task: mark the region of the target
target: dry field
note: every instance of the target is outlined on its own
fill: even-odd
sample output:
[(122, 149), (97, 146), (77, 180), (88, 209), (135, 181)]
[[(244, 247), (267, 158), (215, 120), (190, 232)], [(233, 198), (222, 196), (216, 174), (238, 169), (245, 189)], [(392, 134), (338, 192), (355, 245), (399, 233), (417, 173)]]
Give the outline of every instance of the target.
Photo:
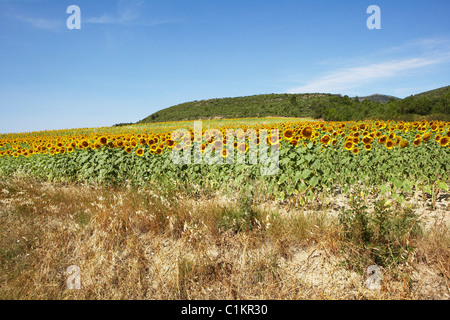
[[(295, 199), (280, 201), (261, 196), (249, 200), (245, 195), (208, 193), (192, 196), (179, 191), (168, 192), (157, 188), (115, 187), (96, 186), (92, 184), (67, 184), (36, 181), (30, 178), (7, 178), (0, 181), (0, 299), (259, 299), (449, 299), (450, 270), (449, 193), (438, 193), (435, 210), (431, 210), (430, 200), (423, 194), (404, 202), (401, 206), (394, 202), (388, 206), (398, 213), (410, 206), (424, 224), (419, 235), (406, 234), (395, 240), (412, 248), (401, 262), (381, 268), (381, 287), (378, 291), (366, 288), (367, 251), (357, 247), (357, 243), (346, 237), (339, 219), (339, 213), (351, 206), (348, 195), (324, 195), (321, 200), (299, 204)], [(68, 268), (71, 264), (79, 267), (81, 286), (79, 290), (67, 288)], [(374, 199), (362, 198), (361, 201), (371, 208)]]

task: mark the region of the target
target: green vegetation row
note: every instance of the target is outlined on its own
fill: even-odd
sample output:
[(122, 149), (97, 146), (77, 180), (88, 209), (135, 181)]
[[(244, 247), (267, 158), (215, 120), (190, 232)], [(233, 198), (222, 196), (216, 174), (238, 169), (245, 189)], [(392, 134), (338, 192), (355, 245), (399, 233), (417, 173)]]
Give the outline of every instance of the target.
[(435, 188), (449, 189), (445, 181), (449, 179), (450, 171), (450, 149), (446, 147), (437, 147), (430, 143), (404, 149), (396, 148), (389, 151), (384, 145), (376, 143), (370, 151), (362, 150), (357, 154), (344, 150), (344, 141), (340, 140), (334, 148), (324, 149), (321, 144), (314, 144), (310, 141), (297, 147), (283, 141), (279, 153), (279, 169), (276, 175), (261, 175), (261, 164), (216, 164), (212, 165), (202, 164), (173, 164), (170, 152), (164, 152), (160, 155), (151, 155), (148, 147), (144, 147), (144, 153), (142, 157), (134, 153), (129, 154), (121, 149), (103, 148), (99, 150), (77, 149), (70, 153), (52, 155), (48, 154), (40, 154), (29, 157), (0, 157), (0, 177), (19, 175), (54, 181), (89, 182), (114, 185), (123, 184), (144, 185), (153, 184), (170, 188), (181, 188), (194, 190), (219, 190), (233, 192), (245, 185), (256, 185), (281, 199), (297, 193), (313, 198), (319, 191), (331, 191), (336, 186), (344, 193), (351, 191), (352, 186), (360, 184), (375, 187), (380, 193), (398, 189), (400, 201), (404, 193), (411, 193), (414, 189), (434, 193)]

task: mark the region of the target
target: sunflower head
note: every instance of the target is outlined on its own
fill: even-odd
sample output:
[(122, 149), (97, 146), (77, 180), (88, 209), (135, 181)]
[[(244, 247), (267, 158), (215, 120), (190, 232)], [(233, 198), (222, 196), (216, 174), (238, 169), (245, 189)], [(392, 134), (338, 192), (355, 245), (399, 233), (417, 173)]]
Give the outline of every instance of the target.
[(325, 145), (328, 145), (331, 140), (330, 136), (326, 135), (324, 136), (320, 139), (320, 142)]
[(283, 136), (286, 140), (290, 140), (292, 139), (294, 135), (294, 131), (292, 129), (288, 129), (284, 131)]
[(408, 141), (403, 139), (403, 140), (400, 141), (400, 146), (401, 148), (405, 148), (409, 146), (409, 142)]
[(344, 147), (345, 149), (349, 151), (353, 149), (354, 144), (352, 140), (349, 140), (345, 142)]
[(389, 150), (395, 147), (395, 142), (392, 140), (387, 140), (385, 145), (388, 150)]
[(216, 150), (220, 150), (223, 146), (223, 141), (221, 140), (218, 140), (214, 141), (213, 145)]
[(98, 141), (101, 145), (105, 145), (109, 142), (108, 141), (107, 137), (103, 136), (101, 136), (98, 140)]
[(142, 157), (144, 154), (144, 150), (142, 148), (138, 148), (136, 151), (136, 155), (140, 157)]
[(308, 126), (304, 127), (301, 131), (301, 135), (306, 139), (310, 139), (313, 133), (313, 131), (312, 127)]
[(223, 158), (227, 158), (229, 154), (228, 150), (227, 149), (223, 149), (222, 152), (222, 156)]
[(439, 141), (440, 146), (444, 147), (448, 145), (450, 140), (450, 138), (446, 136), (443, 136)]
[(422, 137), (423, 141), (425, 142), (430, 140), (432, 136), (431, 133), (427, 132), (425, 132)]
[(242, 143), (238, 145), (237, 150), (241, 153), (245, 153), (248, 149), (248, 144), (246, 143)]

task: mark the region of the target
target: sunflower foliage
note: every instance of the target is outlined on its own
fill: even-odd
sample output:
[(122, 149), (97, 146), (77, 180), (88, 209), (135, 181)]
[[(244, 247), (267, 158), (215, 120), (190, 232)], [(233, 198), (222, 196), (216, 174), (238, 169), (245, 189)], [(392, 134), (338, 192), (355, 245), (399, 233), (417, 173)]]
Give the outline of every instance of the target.
[[(218, 190), (233, 193), (238, 192), (244, 184), (263, 185), (268, 194), (279, 200), (298, 196), (307, 197), (310, 201), (321, 192), (326, 192), (337, 187), (346, 194), (356, 183), (368, 186), (379, 186), (388, 184), (399, 197), (408, 197), (415, 191), (432, 193), (434, 198), (439, 190), (448, 191), (450, 174), (450, 123), (439, 121), (404, 122), (375, 120), (340, 122), (313, 121), (298, 119), (232, 119), (203, 121), (203, 131), (192, 130), (192, 123), (178, 122), (108, 128), (79, 129), (12, 134), (0, 134), (0, 177), (18, 175), (53, 181), (66, 181), (96, 183), (108, 185), (129, 184), (144, 186), (151, 184), (175, 186), (193, 193)], [(263, 145), (279, 152), (272, 164), (279, 169), (268, 175), (263, 174), (269, 166), (261, 161)], [(210, 164), (203, 161), (196, 161), (199, 152), (204, 155), (211, 145), (221, 154), (219, 163)], [(171, 155), (182, 151), (188, 155), (188, 161), (176, 164)], [(186, 128), (186, 136), (172, 138), (172, 133), (181, 128)], [(241, 139), (226, 132), (230, 130), (246, 132)], [(215, 136), (209, 133), (207, 128), (214, 128)], [(245, 161), (239, 163), (238, 155), (245, 157)], [(250, 154), (259, 161), (250, 162)]]

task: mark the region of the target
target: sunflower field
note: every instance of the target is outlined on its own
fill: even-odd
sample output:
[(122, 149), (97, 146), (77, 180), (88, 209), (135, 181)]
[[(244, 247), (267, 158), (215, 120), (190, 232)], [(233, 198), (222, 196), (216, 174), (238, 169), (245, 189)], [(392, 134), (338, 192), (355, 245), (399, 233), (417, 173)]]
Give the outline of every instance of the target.
[[(157, 184), (166, 186), (171, 185), (197, 189), (206, 188), (232, 191), (249, 184), (262, 186), (268, 193), (282, 198), (300, 193), (312, 196), (317, 192), (338, 188), (344, 192), (356, 184), (373, 187), (381, 191), (390, 188), (404, 192), (419, 190), (430, 193), (438, 189), (448, 190), (448, 183), (450, 172), (450, 123), (437, 121), (405, 122), (371, 120), (343, 122), (331, 122), (286, 118), (274, 118), (263, 121), (259, 119), (202, 120), (203, 129), (200, 135), (195, 134), (192, 121), (84, 129), (62, 130), (0, 135), (0, 176), (26, 176), (42, 180), (118, 184), (129, 183), (135, 185)], [(260, 145), (263, 130), (268, 132), (265, 142), (279, 151), (278, 173), (271, 175), (260, 175), (260, 163), (237, 163), (229, 158), (240, 154), (249, 157), (249, 144)], [(192, 151), (194, 145), (200, 147), (202, 153), (212, 144), (224, 161), (218, 164), (193, 163), (175, 164), (170, 155), (175, 150), (185, 149)], [(226, 135), (229, 128), (247, 133), (240, 142)], [(180, 127), (190, 134), (181, 139), (172, 137), (173, 132)], [(208, 133), (210, 128), (216, 130), (215, 136)], [(227, 146), (232, 146), (236, 152), (232, 153)]]

